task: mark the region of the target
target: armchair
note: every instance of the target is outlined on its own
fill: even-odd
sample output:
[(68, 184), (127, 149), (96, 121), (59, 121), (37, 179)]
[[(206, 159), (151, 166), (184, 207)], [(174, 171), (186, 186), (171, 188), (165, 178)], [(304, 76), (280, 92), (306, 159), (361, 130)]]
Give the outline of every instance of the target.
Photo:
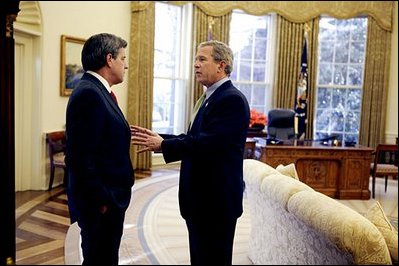
[(372, 198), (375, 198), (375, 183), (376, 177), (385, 177), (385, 193), (387, 189), (388, 179), (389, 176), (393, 176), (394, 179), (396, 179), (398, 175), (398, 167), (397, 163), (398, 149), (398, 144), (378, 144), (376, 149), (373, 153), (374, 159), (373, 163), (371, 163), (370, 167), (372, 178)]
[(60, 168), (64, 170), (64, 177), (63, 181), (64, 185), (67, 177), (67, 171), (65, 161), (64, 162), (65, 156), (65, 150), (66, 140), (64, 131), (57, 131), (53, 132), (46, 133), (46, 141), (48, 145), (48, 149), (50, 161), (50, 174), (49, 185), (48, 190), (51, 191), (55, 173), (55, 168)]

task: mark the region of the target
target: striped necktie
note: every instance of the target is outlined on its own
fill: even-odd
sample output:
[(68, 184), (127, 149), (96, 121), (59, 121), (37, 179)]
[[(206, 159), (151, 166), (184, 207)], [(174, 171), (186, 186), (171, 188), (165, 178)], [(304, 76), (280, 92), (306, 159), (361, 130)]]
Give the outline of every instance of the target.
[(191, 127), (198, 112), (198, 111), (202, 105), (206, 98), (206, 93), (203, 93), (199, 99), (197, 101), (195, 105), (193, 110), (193, 114), (191, 118), (190, 124), (190, 128)]
[(117, 105), (118, 105), (118, 102), (116, 96), (112, 90), (110, 93), (112, 98)]

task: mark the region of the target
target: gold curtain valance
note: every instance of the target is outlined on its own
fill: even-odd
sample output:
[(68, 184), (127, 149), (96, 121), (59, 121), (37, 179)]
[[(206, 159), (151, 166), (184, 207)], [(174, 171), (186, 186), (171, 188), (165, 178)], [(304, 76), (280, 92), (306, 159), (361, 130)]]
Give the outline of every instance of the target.
[[(168, 1), (169, 3), (177, 5), (183, 5), (190, 2), (196, 5), (208, 15), (217, 16), (224, 15), (234, 9), (240, 9), (249, 14), (256, 15), (264, 15), (268, 13), (276, 13), (282, 16), (289, 21), (297, 23), (303, 23), (321, 15), (328, 15), (340, 19), (345, 19), (361, 15), (365, 15), (373, 17), (380, 27), (388, 31), (392, 31), (394, 1), (267, 1), (179, 1)], [(132, 1), (132, 11), (142, 10), (146, 8), (150, 1)]]
[(142, 11), (148, 8), (149, 7), (151, 2), (154, 2), (152, 1), (131, 1), (131, 11), (133, 12)]

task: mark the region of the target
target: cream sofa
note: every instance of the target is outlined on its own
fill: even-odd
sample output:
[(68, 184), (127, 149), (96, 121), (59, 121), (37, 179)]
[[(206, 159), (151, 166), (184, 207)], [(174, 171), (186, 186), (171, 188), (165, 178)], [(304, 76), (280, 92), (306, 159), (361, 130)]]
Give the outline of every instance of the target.
[(315, 264), (322, 265), (333, 264), (337, 265), (354, 264), (392, 264), (391, 256), (383, 235), (377, 227), (367, 218), (339, 202), (314, 190), (310, 187), (296, 179), (295, 174), (289, 174), (283, 166), (279, 171), (259, 161), (247, 158), (244, 162), (244, 178), (246, 186), (245, 192), (249, 205), (251, 224), (251, 230), (249, 244), (249, 257), (254, 264), (300, 264), (304, 265)]

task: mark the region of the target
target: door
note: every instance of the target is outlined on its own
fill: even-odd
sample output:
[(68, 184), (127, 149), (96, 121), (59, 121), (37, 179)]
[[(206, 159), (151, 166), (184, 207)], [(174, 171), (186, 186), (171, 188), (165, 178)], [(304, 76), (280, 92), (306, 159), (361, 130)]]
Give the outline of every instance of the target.
[(15, 191), (21, 191), (31, 189), (32, 175), (32, 121), (33, 105), (32, 101), (33, 73), (33, 38), (26, 34), (16, 32), (15, 36)]

